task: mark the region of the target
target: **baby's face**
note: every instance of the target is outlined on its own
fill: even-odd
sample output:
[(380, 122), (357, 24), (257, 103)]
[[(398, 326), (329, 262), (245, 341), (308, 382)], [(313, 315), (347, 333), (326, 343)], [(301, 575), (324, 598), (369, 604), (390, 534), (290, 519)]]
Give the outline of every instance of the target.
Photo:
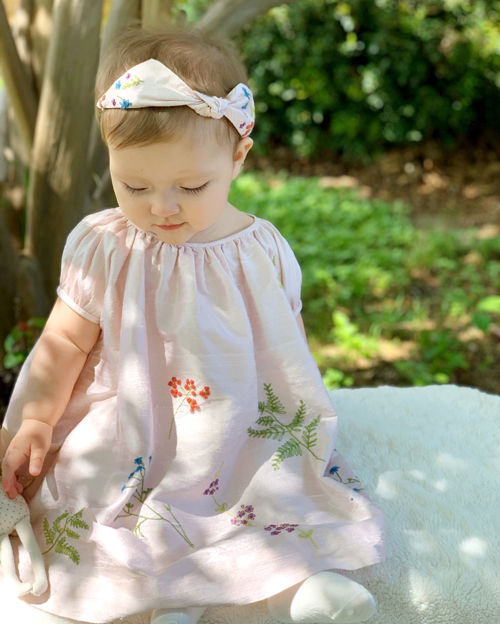
[[(139, 147), (129, 147), (119, 150), (109, 149), (111, 179), (119, 207), (127, 218), (140, 229), (153, 233), (166, 243), (181, 244), (188, 241), (197, 242), (210, 242), (217, 239), (224, 217), (230, 206), (227, 200), (232, 180), (237, 177), (247, 153), (254, 141), (248, 137), (240, 141), (236, 158), (233, 162), (230, 148), (221, 148), (215, 141), (208, 145), (193, 146), (188, 140), (183, 139), (174, 143), (160, 143)], [(159, 225), (175, 225), (183, 223), (181, 227), (174, 230), (163, 230)]]

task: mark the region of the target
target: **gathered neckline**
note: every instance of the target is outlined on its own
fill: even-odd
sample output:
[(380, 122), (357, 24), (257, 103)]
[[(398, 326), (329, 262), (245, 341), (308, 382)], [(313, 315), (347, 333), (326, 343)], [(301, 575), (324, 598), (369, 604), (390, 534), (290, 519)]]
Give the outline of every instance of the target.
[(137, 226), (129, 220), (119, 207), (118, 207), (113, 210), (119, 211), (120, 215), (126, 222), (127, 226), (133, 228), (143, 236), (149, 239), (171, 247), (203, 247), (218, 246), (246, 235), (254, 230), (261, 220), (258, 216), (247, 213), (255, 220), (249, 226), (237, 233), (209, 242), (191, 242), (187, 241), (183, 243), (175, 244), (171, 244), (161, 240), (157, 235), (152, 232), (145, 231)]

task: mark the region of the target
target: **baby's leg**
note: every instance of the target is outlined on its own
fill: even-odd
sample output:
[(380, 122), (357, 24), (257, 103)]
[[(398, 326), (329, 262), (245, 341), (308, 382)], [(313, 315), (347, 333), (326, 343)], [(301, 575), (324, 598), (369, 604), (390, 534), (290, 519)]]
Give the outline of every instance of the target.
[(187, 608), (171, 609), (155, 609), (152, 614), (151, 620), (151, 624), (196, 624), (206, 609), (206, 607), (185, 607)]
[(15, 566), (15, 561), (9, 535), (5, 534), (0, 537), (0, 562), (2, 566), (5, 584), (10, 584), (16, 592), (16, 596), (21, 596), (30, 592), (32, 588), (31, 583), (24, 583), (19, 580)]
[(38, 544), (35, 537), (30, 520), (27, 516), (19, 522), (15, 527), (21, 541), (28, 553), (30, 558), (35, 578), (32, 589), (32, 593), (37, 596), (41, 595), (48, 589), (48, 581), (46, 573), (44, 560)]
[(323, 571), (312, 575), (303, 581), (267, 599), (267, 605), (269, 613), (280, 622), (306, 624), (310, 623), (325, 624), (353, 624), (366, 621), (376, 612), (376, 604), (372, 595), (361, 585), (346, 577), (331, 571)]

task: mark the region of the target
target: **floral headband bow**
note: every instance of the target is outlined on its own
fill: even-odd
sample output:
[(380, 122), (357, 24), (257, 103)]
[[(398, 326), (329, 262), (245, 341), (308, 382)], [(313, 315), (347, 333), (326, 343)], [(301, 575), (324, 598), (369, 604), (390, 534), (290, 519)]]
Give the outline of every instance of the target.
[(177, 106), (186, 105), (202, 116), (219, 119), (225, 115), (235, 127), (243, 138), (249, 135), (254, 126), (255, 112), (253, 96), (249, 88), (241, 82), (224, 98), (208, 95), (192, 89), (179, 77), (162, 63), (154, 59), (150, 59), (131, 68), (120, 77), (99, 99), (96, 105), (100, 108), (139, 108), (157, 106)]

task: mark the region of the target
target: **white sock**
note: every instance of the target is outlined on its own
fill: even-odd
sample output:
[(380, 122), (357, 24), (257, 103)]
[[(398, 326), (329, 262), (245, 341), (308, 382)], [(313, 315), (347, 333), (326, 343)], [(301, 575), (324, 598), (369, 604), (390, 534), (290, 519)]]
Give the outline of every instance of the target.
[(185, 607), (187, 608), (171, 609), (155, 609), (152, 613), (150, 624), (196, 624), (206, 609), (206, 607)]
[(376, 612), (376, 604), (374, 598), (366, 588), (345, 576), (329, 571), (323, 571), (312, 575), (303, 581), (267, 599), (268, 612), (279, 622), (309, 624), (353, 624), (366, 621)]

